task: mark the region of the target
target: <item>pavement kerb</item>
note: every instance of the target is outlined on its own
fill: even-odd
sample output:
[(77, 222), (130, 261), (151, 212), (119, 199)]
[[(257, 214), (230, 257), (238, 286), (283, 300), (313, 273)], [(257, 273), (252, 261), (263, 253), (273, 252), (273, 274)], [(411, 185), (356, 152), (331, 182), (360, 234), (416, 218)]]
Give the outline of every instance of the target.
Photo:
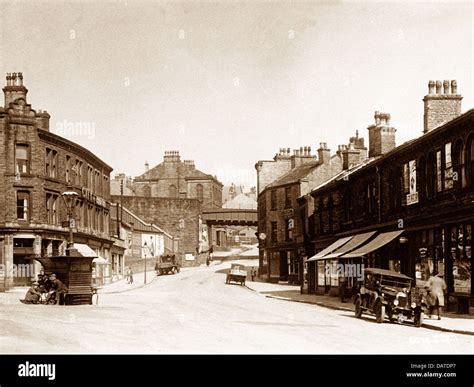
[[(335, 306), (333, 305), (327, 304), (323, 302), (316, 302), (301, 300), (292, 299), (284, 297), (275, 296), (264, 294), (260, 292), (245, 285), (246, 288), (259, 294), (264, 296), (264, 297), (286, 301), (302, 303), (316, 305), (330, 309), (350, 312), (354, 312), (351, 308)], [(435, 326), (423, 323), (422, 327), (428, 329), (445, 332), (474, 336), (474, 332), (447, 328)]]
[(142, 284), (129, 289), (120, 290), (114, 291), (102, 291), (106, 289), (106, 288), (99, 289), (99, 294), (116, 294), (133, 291), (134, 290), (140, 289), (149, 285), (153, 283), (158, 277), (159, 276), (155, 276), (151, 281), (145, 284)]

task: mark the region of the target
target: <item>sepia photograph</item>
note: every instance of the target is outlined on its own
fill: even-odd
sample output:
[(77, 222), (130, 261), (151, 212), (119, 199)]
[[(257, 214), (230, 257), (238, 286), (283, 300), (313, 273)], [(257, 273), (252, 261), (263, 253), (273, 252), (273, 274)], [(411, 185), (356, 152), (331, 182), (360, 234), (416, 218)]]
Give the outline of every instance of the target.
[(0, 0), (0, 80), (4, 99), (0, 109), (0, 385), (71, 385), (69, 354), (85, 368), (103, 360), (134, 372), (139, 354), (151, 370), (161, 355), (314, 355), (321, 368), (347, 362), (350, 372), (359, 372), (356, 355), (367, 355), (366, 374), (375, 376), (392, 366), (394, 382), (415, 385), (473, 385), (474, 373), (469, 369), (474, 351), (474, 271), (472, 263), (474, 216), (474, 152), (473, 67), (474, 5), (473, 1), (267, 0)]

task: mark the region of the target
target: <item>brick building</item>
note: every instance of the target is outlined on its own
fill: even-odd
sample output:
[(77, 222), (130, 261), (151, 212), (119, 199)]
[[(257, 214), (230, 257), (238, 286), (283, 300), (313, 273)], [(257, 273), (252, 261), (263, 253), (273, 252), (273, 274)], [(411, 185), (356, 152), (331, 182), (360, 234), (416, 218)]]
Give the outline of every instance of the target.
[[(288, 281), (292, 283), (300, 283), (301, 275), (299, 266), (300, 256), (304, 247), (304, 236), (302, 229), (301, 215), (296, 210), (298, 205), (297, 200), (300, 196), (307, 194), (311, 188), (320, 184), (340, 172), (345, 164), (349, 165), (358, 162), (366, 157), (367, 150), (364, 146), (364, 140), (357, 136), (351, 138), (348, 146), (341, 145), (336, 153), (332, 155), (325, 142), (320, 144), (317, 157), (311, 154), (311, 147), (304, 147), (290, 155), (288, 149), (282, 148), (273, 161), (259, 161), (256, 165), (257, 172), (258, 206), (258, 233), (260, 237), (260, 252), (259, 273), (270, 281)], [(272, 182), (268, 181), (275, 176), (278, 177)], [(280, 175), (288, 167), (289, 171)]]
[[(423, 135), (396, 147), (393, 138), (395, 131), (390, 126), (389, 115), (375, 112), (375, 125), (369, 126), (369, 159), (363, 163), (348, 169), (299, 200), (300, 208), (312, 206), (314, 210), (307, 220), (307, 249), (317, 253), (308, 260), (309, 293), (337, 292), (338, 280), (325, 274), (326, 265), (341, 263), (360, 263), (368, 267), (380, 267), (399, 271), (416, 279), (417, 284), (422, 286), (435, 270), (445, 277), (451, 302), (460, 296), (472, 295), (472, 230), (474, 223), (474, 109), (461, 114), (460, 97), (455, 81), (430, 82), (425, 102)], [(356, 285), (352, 280), (350, 286)]]
[(22, 73), (7, 74), (7, 84), (3, 89), (5, 100), (4, 107), (0, 107), (0, 261), (3, 265), (0, 281), (0, 288), (7, 288), (15, 284), (28, 284), (32, 273), (24, 276), (15, 276), (10, 268), (32, 264), (31, 257), (64, 254), (68, 238), (68, 224), (63, 224), (68, 218), (65, 204), (61, 196), (62, 192), (73, 188), (79, 195), (76, 205), (74, 216), (76, 220), (74, 231), (74, 243), (87, 245), (107, 261), (113, 241), (109, 236), (109, 225), (110, 173), (113, 169), (86, 149), (49, 131), (49, 115), (46, 111), (34, 110), (27, 102), (27, 90), (23, 83)]

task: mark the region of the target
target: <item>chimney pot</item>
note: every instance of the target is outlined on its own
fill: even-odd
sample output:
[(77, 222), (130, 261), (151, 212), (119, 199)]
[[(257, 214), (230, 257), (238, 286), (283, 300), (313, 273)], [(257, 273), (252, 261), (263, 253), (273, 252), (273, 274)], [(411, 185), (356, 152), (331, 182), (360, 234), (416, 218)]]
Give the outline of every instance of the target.
[(449, 80), (444, 80), (443, 83), (443, 90), (444, 94), (450, 94), (449, 85)]
[(451, 93), (453, 94), (457, 94), (457, 84), (456, 80), (452, 80), (451, 83)]
[(429, 94), (434, 94), (435, 85), (435, 81), (434, 80), (430, 80), (428, 83)]
[(442, 82), (439, 80), (437, 80), (436, 83), (436, 94), (441, 94)]
[(374, 117), (375, 119), (375, 123), (376, 125), (380, 125), (380, 113), (379, 111), (375, 111)]

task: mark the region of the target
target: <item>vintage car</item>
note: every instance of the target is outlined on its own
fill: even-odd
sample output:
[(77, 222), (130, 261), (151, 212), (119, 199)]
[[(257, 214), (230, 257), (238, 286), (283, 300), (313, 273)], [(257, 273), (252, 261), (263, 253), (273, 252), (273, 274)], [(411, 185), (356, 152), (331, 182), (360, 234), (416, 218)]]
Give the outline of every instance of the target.
[(170, 255), (166, 254), (168, 255), (163, 255), (157, 258), (157, 260), (155, 266), (156, 275), (158, 276), (164, 274), (174, 274), (179, 273), (180, 269), (180, 265), (175, 255)]
[(245, 285), (246, 275), (247, 277), (247, 272), (243, 269), (246, 267), (242, 264), (240, 264), (232, 263), (229, 271), (226, 276), (226, 284), (229, 284), (231, 281), (240, 283), (242, 286)]
[(420, 327), (423, 322), (423, 314), (426, 310), (426, 303), (423, 290), (417, 288), (412, 286), (414, 280), (407, 276), (394, 271), (374, 268), (368, 268), (364, 270), (364, 279), (355, 298), (355, 317), (360, 318), (363, 312), (374, 314), (378, 323), (383, 323), (386, 315), (389, 317), (390, 322), (397, 321), (401, 323), (407, 320), (413, 320), (415, 326)]

